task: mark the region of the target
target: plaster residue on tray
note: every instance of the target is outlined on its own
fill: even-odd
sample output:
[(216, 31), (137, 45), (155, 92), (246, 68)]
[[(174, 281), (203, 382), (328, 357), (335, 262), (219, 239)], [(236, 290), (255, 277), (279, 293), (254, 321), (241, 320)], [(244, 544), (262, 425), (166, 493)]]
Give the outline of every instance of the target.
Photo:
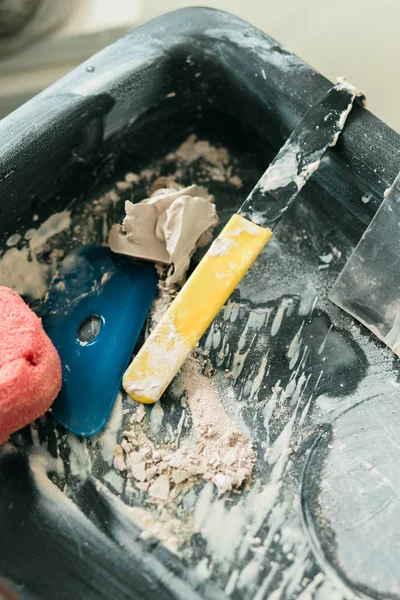
[[(115, 454), (115, 463), (118, 468), (131, 474), (139, 484), (139, 489), (148, 492), (149, 496), (167, 501), (172, 493), (173, 498), (180, 493), (179, 484), (191, 478), (201, 479), (213, 482), (220, 496), (228, 491), (237, 490), (250, 479), (256, 457), (250, 441), (244, 434), (240, 432), (223, 407), (208, 377), (199, 372), (195, 358), (188, 358), (179, 377), (186, 394), (187, 409), (182, 412), (181, 419), (174, 433), (172, 446), (155, 446), (146, 435), (147, 425), (145, 420), (138, 421), (136, 412), (132, 417), (130, 430), (124, 432), (122, 441)], [(190, 418), (192, 425), (191, 435), (182, 435)], [(161, 405), (156, 404), (151, 410), (159, 412)], [(157, 414), (157, 422), (161, 418)]]
[[(205, 245), (217, 220), (212, 197), (200, 186), (184, 186), (180, 183), (193, 163), (202, 183), (213, 181), (227, 183), (237, 189), (243, 184), (234, 171), (228, 150), (221, 147), (217, 148), (204, 140), (199, 140), (192, 134), (177, 150), (158, 162), (151, 168), (145, 168), (136, 172), (128, 172), (110, 188), (101, 195), (82, 204), (76, 203), (72, 216), (70, 209), (54, 213), (40, 224), (37, 215), (33, 215), (34, 227), (24, 231), (10, 232), (0, 259), (0, 284), (10, 287), (29, 300), (39, 301), (44, 298), (50, 281), (66, 251), (87, 244), (106, 244), (111, 227), (122, 220), (123, 199), (131, 204), (147, 192), (151, 196), (159, 187), (159, 182), (155, 183), (161, 173), (168, 173), (168, 185), (164, 177), (164, 186), (173, 188), (181, 187), (191, 198), (191, 205), (208, 202), (208, 211), (205, 218), (210, 224), (204, 236), (199, 235), (195, 246)], [(180, 199), (172, 209), (171, 221), (161, 219), (158, 234), (169, 237), (169, 258), (164, 264), (174, 263), (179, 268), (163, 275), (164, 280), (171, 276), (174, 281), (178, 280), (188, 261), (179, 262), (179, 254), (188, 239), (174, 236), (170, 228), (171, 223), (190, 218), (198, 225), (197, 220), (193, 216), (193, 209), (184, 211)], [(150, 203), (160, 205), (163, 198), (157, 197)], [(170, 258), (173, 253), (178, 251), (178, 260), (175, 255)], [(184, 252), (191, 253), (191, 249)]]
[(203, 174), (214, 181), (227, 182), (239, 190), (243, 185), (242, 180), (238, 176), (233, 174), (233, 168), (230, 162), (230, 156), (227, 148), (213, 146), (207, 141), (198, 139), (196, 135), (192, 134), (181, 144), (175, 152), (169, 153), (166, 157), (166, 162), (176, 162), (178, 169), (176, 175), (178, 175), (182, 167), (192, 164), (196, 162), (200, 163)]
[[(52, 272), (53, 257), (50, 253), (50, 263), (44, 262), (40, 256), (46, 248), (47, 242), (55, 236), (70, 228), (71, 224), (71, 212), (66, 210), (52, 215), (37, 228), (28, 229), (22, 241), (20, 233), (12, 235), (13, 246), (2, 255), (0, 261), (0, 284), (11, 288), (21, 295), (33, 300), (38, 300), (44, 298)], [(13, 244), (16, 239), (19, 248)]]
[[(143, 531), (143, 537), (154, 535), (173, 551), (179, 551), (195, 532), (194, 508), (198, 494), (205, 483), (211, 487), (216, 497), (233, 503), (251, 483), (256, 454), (246, 433), (220, 398), (211, 378), (216, 369), (206, 355), (197, 360), (193, 357), (188, 360), (176, 382), (185, 391), (184, 406), (175, 409), (180, 416), (176, 424), (161, 402), (147, 412), (140, 406), (133, 415), (131, 402), (124, 396), (118, 398), (106, 429), (97, 437), (81, 443), (71, 434), (58, 441), (69, 449), (65, 479), (57, 472), (56, 482), (65, 493), (75, 498), (75, 486), (91, 485), (95, 477), (100, 477), (104, 488), (111, 489), (117, 503), (119, 493), (126, 503), (136, 505), (127, 508), (126, 513)], [(241, 180), (235, 176), (228, 151), (191, 136), (174, 153), (159, 161), (151, 168), (128, 173), (110, 189), (97, 198), (75, 203), (72, 218), (69, 210), (54, 214), (44, 223), (34, 219), (34, 228), (10, 235), (7, 248), (0, 261), (0, 282), (35, 300), (41, 300), (45, 295), (49, 282), (65, 252), (86, 244), (107, 243), (110, 227), (122, 220), (123, 202), (129, 200), (130, 204), (149, 195), (149, 207), (176, 202), (172, 215), (176, 221), (186, 216), (180, 204), (183, 194), (207, 207), (207, 219), (196, 239), (196, 246), (208, 243), (217, 220), (213, 199), (204, 188), (191, 185), (184, 187), (180, 182), (190, 182), (195, 172), (200, 174), (199, 180), (207, 185), (211, 181), (229, 186), (230, 190), (241, 187)], [(148, 323), (159, 320), (172, 299), (162, 288)], [(158, 224), (166, 237), (168, 218), (163, 216)], [(170, 175), (159, 191), (161, 173)], [(197, 228), (199, 224), (196, 215), (186, 213)], [(52, 473), (55, 467), (50, 457), (47, 465)], [(171, 243), (179, 244), (183, 240), (172, 238)], [(126, 412), (128, 406), (131, 423)]]
[[(210, 378), (200, 372), (195, 357), (190, 357), (184, 365), (176, 383), (184, 392), (183, 409), (176, 429), (167, 426), (168, 434), (160, 439), (159, 433), (163, 422), (162, 403), (157, 403), (151, 408), (150, 419), (145, 416), (145, 409), (141, 406), (130, 416), (128, 429), (123, 431), (121, 440), (114, 450), (114, 467), (125, 475), (134, 487), (145, 495), (145, 503), (156, 508), (157, 523), (154, 530), (152, 517), (142, 519), (142, 524), (149, 533), (165, 539), (165, 527), (169, 528), (171, 520), (175, 523), (174, 528), (178, 547), (193, 535), (193, 510), (188, 508), (182, 515), (182, 508), (178, 508), (192, 489), (201, 483), (210, 482), (219, 497), (231, 492), (238, 493), (250, 483), (257, 456), (250, 440), (240, 429), (222, 405)], [(152, 525), (148, 529), (147, 521)]]
[(156, 180), (152, 186), (153, 192), (150, 197), (136, 204), (129, 201), (125, 202), (126, 215), (121, 225), (113, 225), (108, 239), (109, 247), (115, 252), (163, 264), (170, 265), (164, 285), (170, 288), (182, 284), (189, 266), (191, 257), (197, 248), (205, 246), (211, 241), (213, 232), (218, 220), (214, 199), (205, 188), (194, 185), (183, 187), (170, 178), (163, 177)]

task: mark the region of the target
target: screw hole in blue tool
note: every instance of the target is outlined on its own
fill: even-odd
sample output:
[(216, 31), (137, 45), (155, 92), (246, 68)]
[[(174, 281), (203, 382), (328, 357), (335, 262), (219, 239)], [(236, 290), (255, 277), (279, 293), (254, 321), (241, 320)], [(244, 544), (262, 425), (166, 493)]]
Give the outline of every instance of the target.
[(81, 323), (78, 328), (77, 335), (78, 340), (80, 344), (85, 345), (90, 343), (94, 341), (97, 337), (101, 329), (103, 324), (103, 320), (98, 315), (92, 314), (85, 318)]

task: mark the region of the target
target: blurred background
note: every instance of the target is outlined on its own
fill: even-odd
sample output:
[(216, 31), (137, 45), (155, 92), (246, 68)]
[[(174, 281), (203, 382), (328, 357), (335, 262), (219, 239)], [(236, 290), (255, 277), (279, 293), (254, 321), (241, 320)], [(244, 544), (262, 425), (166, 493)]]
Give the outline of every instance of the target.
[(188, 0), (0, 0), (0, 118), (55, 81), (91, 55), (133, 28), (163, 13), (187, 6), (208, 6), (228, 11), (245, 19), (281, 42), (331, 80), (342, 75), (367, 93), (368, 108), (400, 133), (400, 115), (398, 109), (400, 42), (397, 25), (400, 21), (400, 0), (211, 0), (203, 2)]

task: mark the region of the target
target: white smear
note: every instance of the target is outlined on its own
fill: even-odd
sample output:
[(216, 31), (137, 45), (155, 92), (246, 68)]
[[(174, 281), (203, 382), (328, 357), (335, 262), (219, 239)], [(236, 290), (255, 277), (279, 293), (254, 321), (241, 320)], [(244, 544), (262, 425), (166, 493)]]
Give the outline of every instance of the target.
[(43, 445), (35, 446), (31, 451), (29, 457), (29, 461), (30, 465), (35, 464), (39, 466), (41, 470), (45, 471), (46, 473), (53, 472), (57, 473), (60, 477), (64, 477), (64, 467), (62, 459), (59, 456), (55, 457), (51, 455), (47, 447)]
[(340, 76), (336, 78), (337, 83), (335, 87), (338, 89), (347, 90), (355, 96), (359, 97), (364, 95), (364, 93), (359, 89), (355, 86), (346, 81), (346, 80), (345, 76)]
[(214, 332), (214, 322), (213, 322), (210, 327), (209, 332), (206, 339), (204, 346), (205, 349), (208, 350), (212, 347), (212, 344)]
[(340, 129), (341, 130), (342, 130), (344, 126), (348, 116), (352, 108), (352, 103), (351, 101), (348, 105), (347, 109), (344, 110), (341, 115), (339, 119), (338, 125)]
[(264, 487), (261, 491), (254, 490), (248, 495), (246, 505), (250, 511), (248, 518), (250, 522), (246, 530), (246, 536), (242, 542), (239, 553), (239, 558), (245, 557), (251, 545), (251, 539), (257, 535), (265, 520), (273, 509), (282, 485), (282, 479), (289, 456), (288, 451), (298, 410), (300, 405), (300, 397), (294, 411), (290, 419), (272, 445), (268, 458), (268, 462), (273, 466), (268, 483)]
[(112, 272), (107, 272), (102, 275), (102, 277), (100, 283), (101, 286), (105, 285), (106, 282), (110, 280), (112, 276)]
[(183, 410), (177, 426), (177, 432), (175, 442), (178, 446), (179, 441), (182, 431), (185, 421), (186, 415), (186, 411), (184, 408)]
[(105, 211), (103, 214), (102, 233), (102, 239), (103, 243), (106, 243), (107, 242), (108, 232), (108, 227), (107, 214)]
[(228, 253), (233, 244), (233, 242), (227, 238), (217, 238), (212, 244), (209, 249), (208, 254), (214, 257), (224, 255)]
[(225, 594), (229, 596), (234, 592), (239, 574), (239, 569), (234, 569), (231, 574), (225, 588)]
[[(29, 240), (29, 248), (25, 247), (19, 250), (14, 247), (7, 251), (0, 260), (0, 284), (11, 288), (19, 294), (34, 299), (39, 299), (43, 298), (47, 290), (47, 285), (50, 274), (50, 267), (45, 264), (39, 263), (36, 257), (38, 250), (52, 237), (68, 228), (71, 224), (70, 211), (64, 211), (59, 213), (55, 213), (40, 226), (38, 230), (32, 229), (28, 230), (25, 235), (25, 239)], [(16, 234), (7, 240), (15, 243), (16, 236), (20, 234)]]
[(194, 516), (194, 523), (195, 531), (201, 534), (207, 544), (207, 548), (211, 554), (216, 556), (225, 570), (229, 569), (230, 564), (240, 543), (244, 533), (246, 524), (244, 507), (240, 503), (230, 507), (229, 512), (225, 507), (225, 501), (214, 497), (214, 493), (212, 484), (206, 484), (199, 496), (195, 507)]
[(308, 385), (310, 377), (310, 375), (306, 376), (304, 372), (302, 372), (300, 376), (297, 380), (295, 378), (294, 381), (296, 381), (296, 386), (294, 391), (292, 395), (292, 404), (296, 403), (300, 401), (302, 397), (304, 392)]
[(164, 415), (164, 411), (162, 407), (161, 401), (157, 401), (153, 406), (150, 413), (150, 418), (151, 430), (154, 435), (157, 435), (159, 432), (163, 421)]
[(314, 300), (310, 309), (309, 316), (311, 317), (312, 314), (316, 306), (318, 300), (318, 296), (317, 295), (314, 299)]
[(272, 309), (258, 309), (250, 311), (248, 321), (248, 328), (253, 329), (260, 330), (265, 324), (269, 319), (270, 314)]
[(122, 426), (123, 413), (122, 410), (122, 395), (120, 391), (116, 398), (110, 417), (103, 431), (96, 436), (101, 448), (102, 458), (111, 466), (113, 462), (114, 450), (117, 443), (117, 439), (118, 433)]
[(304, 321), (303, 321), (298, 331), (291, 342), (288, 351), (287, 356), (290, 361), (289, 365), (289, 369), (293, 369), (298, 359), (300, 351), (301, 345), (301, 335), (304, 324)]
[(265, 375), (266, 367), (267, 367), (268, 354), (263, 357), (260, 363), (259, 369), (257, 374), (253, 382), (250, 394), (250, 401), (257, 400), (261, 384)]
[(221, 330), (219, 329), (215, 329), (217, 330), (213, 331), (212, 340), (212, 347), (215, 349), (219, 347), (221, 342)]
[(361, 201), (365, 204), (369, 203), (371, 199), (371, 196), (364, 195), (362, 196), (361, 197)]
[(261, 569), (265, 559), (265, 550), (261, 547), (255, 554), (252, 560), (248, 562), (241, 572), (238, 580), (237, 587), (242, 590), (247, 590), (247, 592), (253, 593), (253, 592), (257, 586), (257, 581), (260, 570)]
[(393, 185), (385, 189), (384, 194), (384, 198), (387, 198), (391, 192), (393, 187)]
[(343, 600), (343, 599), (348, 591), (348, 589), (343, 583), (343, 587), (342, 591), (335, 587), (329, 579), (325, 579), (317, 589), (313, 596), (313, 600)]
[(321, 355), (324, 350), (328, 337), (332, 329), (332, 325), (331, 324), (327, 333), (318, 350), (318, 355)]
[(19, 234), (13, 234), (7, 239), (6, 244), (9, 248), (10, 247), (17, 245), (21, 239), (22, 236)]
[(300, 171), (298, 157), (302, 154), (298, 144), (294, 144), (289, 142), (282, 148), (280, 157), (269, 167), (260, 180), (260, 185), (265, 192), (272, 191), (278, 188), (282, 188), (294, 182), (298, 190), (302, 188), (310, 176), (319, 168), (320, 160), (317, 160), (312, 163), (307, 165)]
[(263, 423), (267, 433), (267, 443), (269, 443), (270, 433), (269, 434), (270, 429), (269, 425), (277, 404), (278, 396), (281, 389), (279, 386), (280, 382), (279, 380), (274, 387), (273, 393), (271, 397), (267, 402), (263, 410), (264, 423)]
[(111, 470), (104, 476), (104, 480), (108, 482), (113, 488), (117, 493), (121, 494), (123, 490), (124, 482), (124, 478), (119, 475), (116, 471), (112, 470)]
[(39, 299), (43, 298), (47, 290), (47, 280), (49, 272), (49, 266), (38, 262), (35, 256), (33, 260), (29, 260), (29, 249), (25, 247), (21, 249), (12, 248), (5, 253), (0, 261), (0, 284), (11, 288), (22, 296), (26, 296), (32, 299)]
[(275, 464), (287, 451), (291, 437), (294, 423), (296, 415), (296, 410), (292, 416), (272, 445), (268, 458), (268, 463), (271, 465)]
[(209, 564), (209, 560), (207, 557), (203, 557), (196, 566), (195, 568), (196, 574), (203, 580), (208, 580), (211, 574), (211, 565)]
[(250, 234), (251, 235), (258, 235), (260, 231), (260, 227), (247, 219), (243, 218), (243, 219), (239, 226), (237, 227), (233, 230), (232, 231), (230, 235), (233, 236), (239, 236), (241, 233), (246, 232)]
[(243, 369), (245, 361), (248, 355), (250, 348), (247, 351), (242, 354), (238, 351), (234, 353), (231, 370), (233, 379), (236, 381), (240, 375)]
[(274, 164), (270, 166), (262, 177), (260, 181), (261, 186), (264, 191), (271, 191), (280, 187), (284, 187), (297, 180), (298, 168), (298, 155), (300, 152), (300, 147), (297, 145), (289, 145), (281, 149), (282, 155)]
[(298, 308), (299, 316), (304, 316), (311, 315), (315, 307), (318, 300), (318, 295), (316, 294), (317, 282), (314, 278), (310, 276), (309, 278), (303, 280), (302, 284), (303, 290), (301, 294), (301, 298), (300, 305)]
[(269, 527), (268, 528), (266, 537), (264, 539), (263, 546), (267, 551), (273, 542), (276, 534), (280, 535), (282, 532), (282, 527), (287, 520), (288, 514), (287, 506), (285, 502), (281, 502), (276, 504), (271, 511), (268, 523)]
[(24, 237), (25, 240), (30, 240), (35, 234), (37, 229), (31, 228), (25, 232)]
[[(190, 353), (192, 349), (190, 342), (178, 333), (171, 317), (165, 323), (169, 328), (168, 336), (165, 343), (160, 344), (160, 339), (155, 329), (147, 339), (148, 355), (147, 367), (148, 371), (132, 374), (133, 379), (124, 378), (124, 388), (130, 394), (134, 394), (138, 396), (144, 395), (155, 402), (159, 400), (168, 382), (172, 380)], [(168, 318), (168, 312), (165, 317)]]
[(264, 580), (256, 593), (252, 599), (253, 600), (265, 600), (267, 597), (266, 593), (270, 586), (272, 581), (280, 567), (280, 564), (276, 563), (271, 563), (271, 567), (269, 572), (267, 576)]
[(66, 210), (52, 215), (40, 226), (38, 230), (34, 230), (34, 232), (30, 238), (29, 245), (31, 252), (34, 253), (40, 248), (52, 237), (71, 227), (71, 212)]
[(31, 436), (32, 440), (32, 444), (35, 448), (39, 448), (40, 446), (40, 441), (38, 433), (38, 431), (35, 424), (31, 424), (30, 427)]
[[(139, 507), (126, 505), (119, 497), (114, 495), (103, 483), (96, 479), (94, 482), (97, 490), (108, 500), (110, 508), (114, 511), (115, 519), (113, 523), (113, 534), (116, 538), (119, 545), (125, 547), (129, 546), (130, 537), (126, 535), (127, 524), (132, 524), (142, 529), (142, 537), (146, 539), (153, 535), (161, 539), (164, 544), (171, 552), (176, 553), (178, 545), (178, 540), (172, 531), (163, 532), (163, 524), (154, 513)], [(176, 579), (175, 585), (178, 594), (185, 598), (191, 597), (184, 591), (178, 587), (185, 587), (180, 580)], [(164, 578), (171, 580), (171, 573), (158, 562), (157, 569), (159, 573), (164, 570)], [(154, 557), (147, 555), (149, 563), (151, 562), (154, 568)], [(132, 540), (134, 546), (136, 551), (136, 541)], [(143, 556), (143, 559), (146, 563), (146, 552)]]
[[(247, 529), (247, 535), (242, 541), (239, 552), (239, 559), (243, 559), (246, 555), (251, 545), (251, 540), (256, 536), (269, 513), (272, 509), (277, 499), (281, 486), (281, 481), (271, 481), (265, 485), (263, 489), (257, 493), (252, 500), (252, 506), (250, 516), (250, 523)], [(248, 495), (248, 502), (250, 499)]]
[(229, 321), (233, 324), (235, 322), (239, 314), (240, 308), (240, 304), (229, 302), (223, 309), (223, 317), (225, 321)]
[(328, 264), (332, 261), (333, 257), (333, 254), (331, 253), (327, 253), (329, 254), (319, 256), (320, 261), (324, 263), (324, 264)]
[[(114, 547), (112, 542), (85, 516), (75, 503), (64, 494), (48, 477), (49, 467), (48, 462), (39, 456), (35, 455), (29, 457), (30, 468), (38, 494), (38, 502), (40, 507), (40, 511), (45, 515), (47, 522), (60, 524), (61, 523), (66, 535), (76, 544), (79, 557), (83, 559), (85, 547), (90, 539), (90, 544), (95, 545), (99, 549), (108, 554), (112, 552)], [(112, 496), (114, 503), (118, 500), (115, 496)]]
[(86, 442), (78, 438), (70, 432), (67, 437), (67, 443), (70, 449), (69, 462), (71, 475), (79, 477), (82, 480), (86, 480), (91, 469), (91, 457)]
[(313, 399), (313, 396), (311, 395), (304, 409), (302, 410), (298, 423), (299, 428), (301, 428), (304, 424), (310, 408), (312, 399)]
[(296, 377), (297, 373), (294, 373), (286, 387), (283, 394), (282, 395), (281, 403), (287, 398), (291, 398), (293, 394), (297, 384)]
[(274, 337), (278, 332), (282, 323), (283, 318), (285, 310), (288, 308), (291, 303), (291, 299), (284, 299), (278, 309), (275, 315), (271, 328), (271, 336)]
[(305, 589), (304, 589), (298, 597), (298, 600), (313, 600), (314, 598), (316, 589), (321, 585), (324, 580), (324, 574), (322, 573), (318, 573)]
[(285, 598), (297, 598), (296, 591), (297, 588), (304, 576), (305, 571), (309, 554), (309, 548), (298, 550), (298, 554), (293, 562), (284, 572), (282, 580), (279, 586), (268, 596), (268, 600), (280, 600), (285, 593)]
[(267, 42), (266, 38), (261, 36), (260, 32), (256, 31), (245, 30), (237, 28), (227, 28), (225, 23), (223, 27), (213, 27), (206, 30), (208, 36), (220, 41), (222, 39), (229, 39), (233, 44), (239, 48), (250, 48), (257, 54), (260, 59), (265, 61), (265, 64), (273, 64), (279, 67), (282, 71), (293, 73), (293, 69), (301, 69), (305, 68), (305, 64), (300, 61), (295, 55), (287, 51), (282, 53), (274, 41)]

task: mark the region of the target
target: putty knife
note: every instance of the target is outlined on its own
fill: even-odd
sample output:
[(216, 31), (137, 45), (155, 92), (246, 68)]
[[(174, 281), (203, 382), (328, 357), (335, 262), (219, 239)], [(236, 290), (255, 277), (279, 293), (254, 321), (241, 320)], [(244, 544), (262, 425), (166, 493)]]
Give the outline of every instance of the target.
[(366, 326), (398, 356), (400, 356), (400, 173), (389, 190), (387, 195), (344, 268), (329, 296), (331, 300)]
[(239, 210), (229, 221), (192, 274), (160, 322), (144, 344), (124, 375), (123, 386), (133, 399), (139, 402), (152, 403), (157, 401), (214, 318), (272, 235), (272, 231), (313, 172), (317, 169), (326, 150), (335, 144), (358, 93), (356, 89), (344, 81), (335, 86), (315, 105), (308, 111)]

